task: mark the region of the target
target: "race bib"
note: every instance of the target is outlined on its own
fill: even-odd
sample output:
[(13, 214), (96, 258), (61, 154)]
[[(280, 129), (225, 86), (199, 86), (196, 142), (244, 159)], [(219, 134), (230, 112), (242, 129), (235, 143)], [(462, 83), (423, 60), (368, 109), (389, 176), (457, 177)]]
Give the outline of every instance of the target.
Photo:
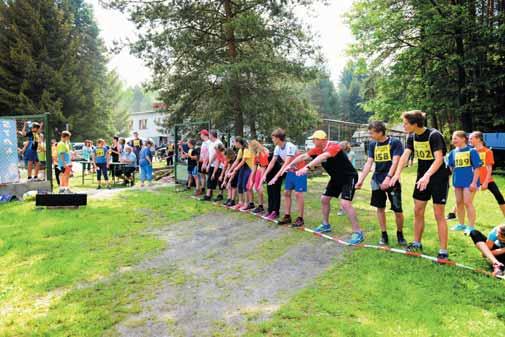
[(481, 160), (482, 164), (481, 166), (483, 167), (486, 166), (486, 152), (479, 152), (479, 156)]
[(467, 167), (471, 166), (470, 153), (469, 151), (464, 151), (466, 152), (457, 152), (455, 155), (455, 167), (458, 168)]
[(104, 150), (103, 148), (100, 148), (96, 149), (96, 156), (99, 157), (103, 157), (104, 155)]
[(134, 140), (133, 143), (135, 147), (139, 147), (140, 145), (140, 140)]
[(434, 157), (428, 140), (423, 142), (414, 140), (414, 144), (415, 156), (420, 160), (434, 160)]
[(389, 144), (381, 146), (376, 146), (374, 152), (374, 158), (375, 162), (386, 162), (391, 161), (390, 146)]

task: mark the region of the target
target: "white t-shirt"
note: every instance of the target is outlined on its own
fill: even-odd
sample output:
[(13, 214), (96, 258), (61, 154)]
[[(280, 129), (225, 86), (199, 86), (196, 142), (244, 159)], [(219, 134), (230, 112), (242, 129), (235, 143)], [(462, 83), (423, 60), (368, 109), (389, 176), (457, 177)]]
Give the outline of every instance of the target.
[[(215, 139), (217, 140), (213, 142), (209, 140), (208, 152), (209, 156), (208, 158), (209, 160), (214, 159), (215, 162), (215, 160), (216, 148), (221, 144), (222, 146), (222, 142), (218, 139)], [(212, 162), (210, 167), (214, 167), (214, 162)]]
[(278, 145), (275, 147), (273, 155), (281, 158), (283, 160), (281, 161), (286, 161), (287, 157), (292, 157), (296, 155), (298, 149), (297, 146), (290, 142), (286, 142), (283, 148), (282, 148)]
[(203, 142), (200, 150), (200, 162), (204, 162), (204, 161), (209, 159), (209, 148), (212, 143), (210, 140), (207, 140)]

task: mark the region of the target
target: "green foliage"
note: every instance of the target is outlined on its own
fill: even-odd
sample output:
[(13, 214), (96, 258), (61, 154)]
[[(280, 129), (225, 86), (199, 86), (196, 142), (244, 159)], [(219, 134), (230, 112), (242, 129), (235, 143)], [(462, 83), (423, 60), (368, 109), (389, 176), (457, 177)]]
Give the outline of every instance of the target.
[(477, 1), (473, 0), (443, 1), (410, 1), (361, 0), (356, 2), (349, 16), (349, 21), (356, 40), (352, 48), (354, 55), (366, 58), (371, 76), (368, 84), (366, 110), (374, 112), (378, 118), (395, 119), (402, 110), (421, 109), (429, 113), (432, 125), (439, 128), (462, 128), (468, 131), (473, 129), (498, 130), (505, 125), (504, 107), (505, 83), (505, 62), (502, 56), (505, 52), (505, 8), (492, 0)]
[[(131, 46), (135, 54), (143, 59), (153, 71), (154, 78), (149, 87), (159, 91), (160, 96), (170, 109), (165, 126), (190, 119), (197, 120), (211, 120), (214, 126), (224, 131), (232, 129), (237, 134), (242, 134), (245, 127), (252, 137), (270, 133), (272, 126), (271, 122), (280, 119), (286, 121), (315, 120), (316, 116), (305, 98), (300, 93), (299, 83), (309, 78), (313, 78), (314, 72), (305, 66), (307, 60), (317, 58), (316, 50), (311, 45), (310, 37), (295, 17), (293, 11), (294, 1), (277, 2), (250, 0), (228, 1), (173, 1), (169, 3), (156, 1), (132, 2), (125, 0), (118, 0), (108, 4), (113, 7), (122, 9), (130, 14), (131, 19), (141, 31), (138, 41)], [(296, 135), (302, 134), (307, 123), (297, 124), (291, 122), (289, 131)]]
[(104, 106), (110, 105), (104, 91), (108, 85), (105, 66), (106, 62), (105, 53), (102, 41), (98, 37), (99, 31), (93, 17), (91, 7), (82, 0), (64, 0), (60, 1), (44, 0), (11, 0), (0, 2), (0, 113), (5, 115), (50, 112), (50, 124), (61, 131), (68, 123), (76, 139), (87, 137), (95, 138), (108, 136), (113, 132), (110, 113)]

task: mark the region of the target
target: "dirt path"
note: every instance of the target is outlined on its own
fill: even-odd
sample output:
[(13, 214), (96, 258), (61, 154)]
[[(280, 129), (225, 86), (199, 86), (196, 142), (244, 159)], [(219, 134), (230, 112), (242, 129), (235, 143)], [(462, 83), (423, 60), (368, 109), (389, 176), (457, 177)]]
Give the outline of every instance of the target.
[(237, 336), (243, 332), (247, 323), (266, 319), (295, 293), (312, 282), (314, 278), (326, 269), (336, 257), (340, 256), (341, 248), (330, 242), (309, 236), (305, 233), (267, 223), (251, 216), (234, 213), (214, 213), (200, 216), (189, 221), (169, 226), (155, 233), (167, 242), (167, 249), (160, 255), (137, 266), (139, 272), (177, 270), (180, 275), (177, 282), (166, 282), (157, 290), (152, 298), (144, 301), (141, 312), (127, 319), (116, 327), (120, 336), (196, 336)]

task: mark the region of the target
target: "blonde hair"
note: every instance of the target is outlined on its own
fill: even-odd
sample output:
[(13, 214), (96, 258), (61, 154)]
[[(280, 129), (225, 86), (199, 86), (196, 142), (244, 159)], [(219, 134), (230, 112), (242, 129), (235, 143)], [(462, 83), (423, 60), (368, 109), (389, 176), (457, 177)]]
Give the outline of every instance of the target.
[(252, 140), (249, 144), (249, 148), (252, 153), (256, 156), (258, 156), (263, 150), (263, 146), (256, 140)]
[(465, 139), (465, 142), (468, 142), (468, 136), (465, 131), (459, 130), (453, 132), (453, 137), (456, 137)]

